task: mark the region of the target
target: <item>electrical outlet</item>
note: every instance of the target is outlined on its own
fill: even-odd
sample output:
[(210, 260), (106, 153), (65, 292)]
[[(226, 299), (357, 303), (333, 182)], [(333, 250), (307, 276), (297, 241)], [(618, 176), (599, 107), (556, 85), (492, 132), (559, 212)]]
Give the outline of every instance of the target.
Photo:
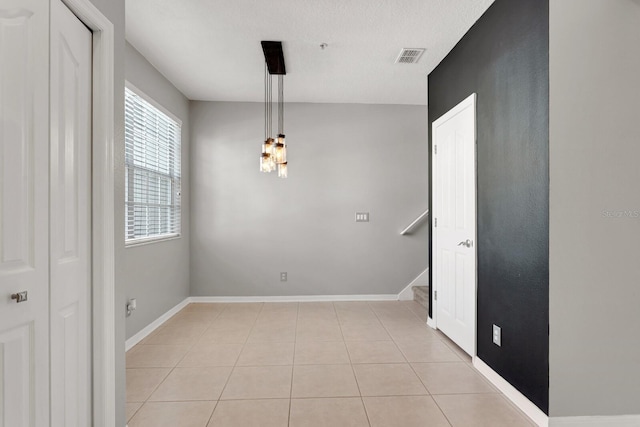
[(129, 299), (126, 305), (126, 307), (127, 317), (131, 315), (133, 311), (135, 311), (137, 308), (137, 299), (135, 298), (131, 298), (133, 299)]
[(287, 280), (288, 273), (286, 272), (281, 272), (280, 275), (280, 281), (282, 282), (286, 282)]
[(369, 212), (356, 212), (355, 215), (355, 221), (358, 222), (369, 222)]
[(493, 343), (497, 345), (497, 346), (501, 346), (501, 328), (498, 326), (494, 324), (493, 327)]

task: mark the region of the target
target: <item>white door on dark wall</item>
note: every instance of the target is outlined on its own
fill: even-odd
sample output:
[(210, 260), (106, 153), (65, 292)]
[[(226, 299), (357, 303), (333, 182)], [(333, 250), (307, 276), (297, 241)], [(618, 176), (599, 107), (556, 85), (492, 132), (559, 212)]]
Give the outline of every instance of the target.
[(50, 210), (50, 270), (51, 414), (51, 427), (82, 427), (91, 425), (91, 269), (91, 237), (91, 87), (92, 34), (60, 0), (53, 0), (51, 4), (51, 71)]
[(433, 289), (437, 328), (447, 335), (470, 355), (475, 356), (476, 317), (476, 131), (475, 94), (474, 93), (432, 124), (433, 150), (433, 188), (432, 203), (434, 211), (433, 236)]

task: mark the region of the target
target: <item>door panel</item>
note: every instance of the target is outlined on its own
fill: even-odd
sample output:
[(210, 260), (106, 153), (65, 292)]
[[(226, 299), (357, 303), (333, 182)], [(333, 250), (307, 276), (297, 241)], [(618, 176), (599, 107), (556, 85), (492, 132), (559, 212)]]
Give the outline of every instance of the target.
[[(438, 218), (433, 230), (434, 276), (434, 288), (437, 292), (436, 309), (436, 317), (437, 327), (469, 354), (475, 355), (476, 289), (476, 199), (475, 142), (475, 95), (472, 95), (442, 117), (433, 123), (434, 146), (434, 168), (433, 181), (434, 218)], [(469, 241), (469, 245), (460, 243)]]
[(6, 198), (6, 202), (0, 205), (2, 233), (0, 240), (0, 268), (3, 274), (34, 270), (33, 252), (34, 222), (32, 222), (34, 205), (34, 140), (31, 134), (34, 124), (34, 118), (31, 112), (34, 97), (29, 93), (34, 75), (29, 71), (30, 55), (30, 31), (32, 12), (27, 10), (21, 10), (11, 15), (0, 12), (0, 47), (2, 61), (0, 65), (2, 120), (2, 155), (0, 159), (2, 163), (2, 193)]
[(32, 418), (30, 397), (31, 387), (31, 378), (35, 377), (30, 362), (33, 356), (31, 342), (31, 338), (33, 323), (28, 323), (12, 328), (0, 333), (0, 359), (2, 363), (3, 391), (2, 395), (3, 407), (2, 426), (27, 426)]
[[(49, 272), (48, 241), (48, 130), (49, 100), (48, 96), (49, 62), (48, 42), (49, 32), (49, 15), (48, 2), (37, 0), (3, 0), (0, 10), (0, 339), (0, 427), (48, 427), (49, 408), (48, 277)], [(28, 300), (18, 303), (9, 295), (26, 290)]]
[(91, 341), (90, 300), (90, 197), (91, 175), (90, 169), (91, 153), (91, 32), (58, 0), (52, 1), (51, 55), (51, 177), (50, 182), (51, 202), (51, 326), (51, 420), (54, 427), (81, 427), (90, 425), (91, 382), (90, 345)]

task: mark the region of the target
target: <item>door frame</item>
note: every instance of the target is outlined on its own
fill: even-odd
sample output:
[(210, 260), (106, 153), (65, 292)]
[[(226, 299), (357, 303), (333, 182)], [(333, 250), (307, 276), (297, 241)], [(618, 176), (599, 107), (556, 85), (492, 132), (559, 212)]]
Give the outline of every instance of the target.
[(475, 195), (475, 199), (476, 203), (473, 209), (476, 226), (475, 229), (474, 244), (476, 261), (474, 295), (474, 304), (476, 308), (475, 312), (473, 349), (471, 357), (475, 359), (477, 351), (477, 295), (478, 273), (478, 260), (477, 217), (477, 151), (477, 94), (473, 93), (455, 106), (432, 123), (432, 166), (430, 179), (432, 184), (432, 192), (431, 196), (432, 202), (433, 220), (431, 225), (432, 247), (431, 253), (433, 270), (431, 287), (432, 317), (428, 319), (428, 325), (437, 330), (437, 306), (438, 302), (436, 297), (437, 287), (437, 270), (436, 266), (437, 252), (437, 236), (435, 222), (437, 218), (438, 207), (437, 198), (435, 194), (437, 188), (436, 184), (437, 170), (436, 152), (437, 148), (436, 134), (435, 130), (438, 123), (448, 119), (471, 105), (474, 110), (474, 157)]
[(92, 397), (93, 425), (97, 427), (110, 427), (116, 424), (115, 378), (116, 374), (115, 315), (115, 261), (114, 162), (115, 133), (114, 110), (114, 31), (113, 24), (88, 0), (61, 0), (92, 33), (92, 161), (91, 216), (92, 258), (91, 262), (92, 274), (92, 381), (93, 399)]

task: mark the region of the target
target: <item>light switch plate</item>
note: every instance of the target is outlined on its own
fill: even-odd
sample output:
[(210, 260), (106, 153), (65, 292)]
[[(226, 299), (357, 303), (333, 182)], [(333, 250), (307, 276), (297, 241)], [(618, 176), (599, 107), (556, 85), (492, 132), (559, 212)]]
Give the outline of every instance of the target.
[(493, 327), (493, 343), (497, 345), (497, 346), (501, 346), (501, 328), (498, 326), (494, 324)]
[(356, 212), (355, 215), (355, 221), (358, 222), (369, 222), (369, 212)]

